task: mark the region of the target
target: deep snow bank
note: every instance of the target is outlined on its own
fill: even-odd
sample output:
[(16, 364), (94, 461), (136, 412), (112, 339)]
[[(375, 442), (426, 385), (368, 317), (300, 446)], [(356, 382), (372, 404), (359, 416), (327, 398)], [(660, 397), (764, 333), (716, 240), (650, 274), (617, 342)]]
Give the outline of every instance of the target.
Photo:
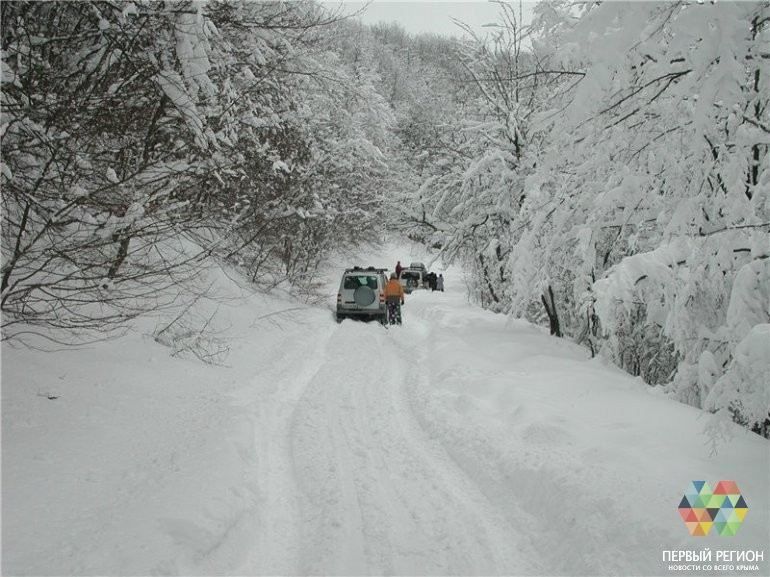
[[(234, 536), (246, 530), (252, 539), (252, 520), (259, 503), (259, 457), (254, 422), (281, 374), (287, 373), (294, 360), (281, 356), (283, 349), (295, 355), (298, 349), (312, 347), (315, 328), (331, 321), (327, 310), (254, 294), (231, 273), (213, 266), (200, 284), (211, 288), (210, 298), (201, 298), (183, 318), (186, 328), (198, 328), (210, 319), (215, 342), (201, 344), (230, 350), (224, 366), (206, 365), (187, 352), (172, 358), (175, 349), (158, 343), (152, 337), (182, 310), (168, 312), (163, 318), (143, 319), (124, 337), (77, 349), (46, 352), (2, 344), (2, 564), (3, 574), (87, 575), (92, 574), (182, 574), (228, 572), (246, 552)], [(185, 343), (185, 334), (176, 334), (175, 341)]]

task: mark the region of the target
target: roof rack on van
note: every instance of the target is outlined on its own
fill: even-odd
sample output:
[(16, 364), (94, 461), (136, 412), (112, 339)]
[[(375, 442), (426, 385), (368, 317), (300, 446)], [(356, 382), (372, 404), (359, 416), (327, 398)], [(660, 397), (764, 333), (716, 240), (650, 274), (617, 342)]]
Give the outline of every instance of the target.
[(354, 266), (354, 267), (346, 269), (346, 272), (355, 271), (365, 271), (380, 272), (384, 272), (388, 270), (387, 268), (379, 268), (372, 266), (366, 267), (366, 268), (358, 266)]

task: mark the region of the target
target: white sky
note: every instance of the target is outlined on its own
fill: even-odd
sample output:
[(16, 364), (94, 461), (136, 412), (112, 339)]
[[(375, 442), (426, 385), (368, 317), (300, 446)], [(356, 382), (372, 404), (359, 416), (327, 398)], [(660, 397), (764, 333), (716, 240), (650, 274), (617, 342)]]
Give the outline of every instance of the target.
[[(463, 32), (453, 23), (452, 18), (468, 23), (477, 34), (484, 34), (484, 25), (496, 21), (500, 8), (497, 3), (478, 0), (455, 2), (424, 0), (403, 1), (399, 2), (374, 0), (359, 17), (364, 23), (373, 24), (382, 21), (399, 23), (408, 33), (431, 33), (448, 36), (452, 35), (459, 36)], [(344, 11), (351, 12), (363, 8), (368, 3), (359, 1), (344, 1)], [(521, 2), (525, 22), (529, 22), (534, 1)], [(327, 0), (325, 3), (331, 8), (341, 2)], [(514, 2), (518, 10), (519, 2)]]

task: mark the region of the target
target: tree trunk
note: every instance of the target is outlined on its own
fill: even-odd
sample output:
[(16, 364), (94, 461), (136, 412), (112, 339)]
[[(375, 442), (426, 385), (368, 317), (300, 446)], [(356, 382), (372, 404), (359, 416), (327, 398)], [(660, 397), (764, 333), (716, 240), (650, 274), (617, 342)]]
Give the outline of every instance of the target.
[(547, 291), (547, 295), (545, 294), (541, 295), (541, 300), (548, 316), (550, 328), (550, 334), (554, 336), (561, 337), (563, 336), (560, 328), (560, 324), (556, 308), (552, 287), (549, 284)]
[(482, 270), (482, 274), (485, 281), (487, 285), (490, 295), (492, 299), (495, 303), (500, 303), (499, 299), (496, 294), (489, 275), (487, 269), (485, 261), (483, 255), (479, 253), (478, 257)]
[[(128, 254), (128, 251), (131, 238), (130, 236), (125, 236), (120, 240), (117, 255), (108, 272), (107, 277), (111, 279), (114, 279)], [(114, 238), (117, 241), (119, 237), (116, 234)]]
[(20, 250), (22, 238), (25, 232), (29, 215), (31, 208), (31, 204), (27, 203), (24, 210), (18, 232), (15, 244), (13, 256), (10, 261), (6, 264), (2, 279), (2, 283), (0, 287), (0, 292), (5, 292), (9, 285), (10, 277), (21, 254), (21, 250)]

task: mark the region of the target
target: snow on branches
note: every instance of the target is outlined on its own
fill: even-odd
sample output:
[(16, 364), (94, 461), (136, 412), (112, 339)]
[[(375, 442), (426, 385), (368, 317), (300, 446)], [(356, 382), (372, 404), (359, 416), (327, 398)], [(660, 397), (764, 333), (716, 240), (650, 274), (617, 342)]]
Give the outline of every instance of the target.
[(214, 253), (242, 264), (252, 279), (311, 285), (315, 269), (328, 250), (363, 223), (377, 223), (381, 190), (390, 170), (389, 111), (368, 80), (356, 74), (347, 60), (335, 61), (336, 42), (344, 33), (340, 19), (313, 2), (277, 3), (134, 0), (114, 2), (15, 2), (2, 4), (2, 290), (3, 338), (11, 338), (31, 325), (74, 332), (120, 328), (131, 318), (174, 301), (178, 284), (194, 277), (201, 259)]
[[(539, 4), (533, 24), (523, 29), (509, 7), (502, 6), (501, 24), (490, 37), (466, 45), (459, 55), (471, 88), (456, 101), (461, 116), (453, 130), (465, 138), (430, 154), (444, 158), (426, 171), (411, 204), (422, 208), (409, 215), (424, 237), (450, 257), (462, 253), (473, 272), (473, 286), (483, 305), (550, 325), (552, 334), (567, 334), (653, 384), (663, 384), (677, 399), (723, 414), (749, 427), (761, 426), (770, 411), (759, 353), (768, 317), (766, 266), (770, 256), (770, 169), (769, 76), (770, 3), (578, 3), (554, 0)], [(521, 49), (523, 37), (531, 49)]]

